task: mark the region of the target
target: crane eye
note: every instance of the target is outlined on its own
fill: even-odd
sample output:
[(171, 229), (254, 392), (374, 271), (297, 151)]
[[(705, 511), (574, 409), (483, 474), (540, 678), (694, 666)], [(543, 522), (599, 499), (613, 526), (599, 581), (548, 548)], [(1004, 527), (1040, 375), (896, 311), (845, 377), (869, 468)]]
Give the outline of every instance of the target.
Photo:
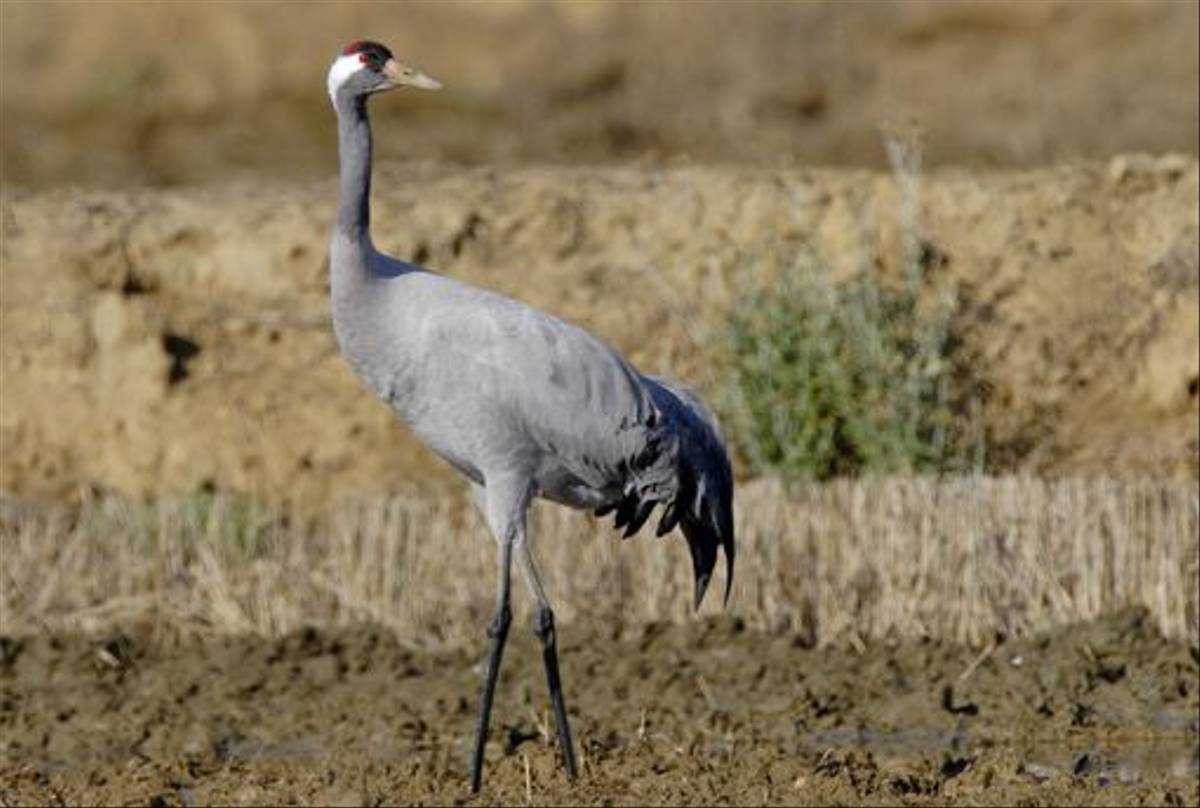
[(370, 51), (362, 51), (358, 56), (360, 63), (369, 69), (375, 72), (380, 72), (384, 63), (384, 59), (379, 53)]

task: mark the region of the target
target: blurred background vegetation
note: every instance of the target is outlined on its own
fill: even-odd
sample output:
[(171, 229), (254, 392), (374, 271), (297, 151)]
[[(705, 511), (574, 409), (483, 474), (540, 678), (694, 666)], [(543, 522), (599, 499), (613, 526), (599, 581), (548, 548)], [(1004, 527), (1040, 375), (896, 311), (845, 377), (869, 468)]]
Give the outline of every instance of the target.
[(389, 2), (175, 2), (6, 0), (0, 7), (0, 167), (5, 182), (36, 187), (70, 184), (114, 186), (212, 183), (235, 177), (324, 177), (334, 170), (334, 132), (323, 83), (329, 61), (346, 41), (365, 37), (387, 42), (398, 55), (446, 81), (447, 91), (377, 106), (380, 158), (478, 164), (697, 161), (782, 167), (789, 164), (888, 167), (878, 134), (881, 121), (917, 119), (928, 132), (926, 166), (1023, 167), (1137, 151), (1195, 153), (1198, 137), (1196, 3), (1127, 1), (821, 2), (782, 1), (606, 2), (602, 0), (466, 0)]

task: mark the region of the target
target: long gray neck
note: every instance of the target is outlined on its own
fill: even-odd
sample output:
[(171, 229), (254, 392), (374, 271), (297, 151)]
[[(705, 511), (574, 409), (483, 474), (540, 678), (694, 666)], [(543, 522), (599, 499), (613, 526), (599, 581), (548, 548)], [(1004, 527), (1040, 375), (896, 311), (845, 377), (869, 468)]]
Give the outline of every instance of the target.
[(338, 127), (340, 166), (340, 193), (337, 229), (339, 234), (365, 247), (369, 242), (370, 213), (369, 206), (372, 155), (372, 137), (366, 106), (366, 98), (362, 96), (352, 97), (339, 94), (335, 104), (338, 118)]

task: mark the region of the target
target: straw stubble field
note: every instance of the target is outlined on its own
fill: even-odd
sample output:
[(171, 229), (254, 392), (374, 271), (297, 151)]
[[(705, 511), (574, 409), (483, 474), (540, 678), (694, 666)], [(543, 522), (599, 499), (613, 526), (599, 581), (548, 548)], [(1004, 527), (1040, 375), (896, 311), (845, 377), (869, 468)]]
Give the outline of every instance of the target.
[[(765, 479), (740, 486), (737, 501), (738, 564), (729, 610), (754, 631), (794, 634), (806, 647), (939, 638), (976, 647), (1137, 606), (1147, 607), (1150, 623), (1165, 637), (1195, 645), (1200, 604), (1197, 497), (1190, 482), (964, 477), (951, 479), (899, 478), (787, 487)], [(0, 614), (6, 632), (96, 633), (116, 625), (138, 625), (153, 632), (286, 634), (310, 625), (345, 626), (366, 620), (428, 648), (475, 644), (493, 606), (494, 546), (479, 516), (454, 498), (407, 496), (346, 502), (316, 518), (306, 518), (225, 495), (198, 494), (141, 504), (112, 496), (89, 501), (79, 509), (9, 510), (0, 539), (6, 559)], [(562, 623), (601, 621), (616, 635), (647, 623), (687, 623), (692, 583), (684, 543), (669, 538), (620, 541), (607, 524), (558, 507), (537, 505), (530, 530)], [(700, 614), (720, 615), (719, 598), (712, 598)]]

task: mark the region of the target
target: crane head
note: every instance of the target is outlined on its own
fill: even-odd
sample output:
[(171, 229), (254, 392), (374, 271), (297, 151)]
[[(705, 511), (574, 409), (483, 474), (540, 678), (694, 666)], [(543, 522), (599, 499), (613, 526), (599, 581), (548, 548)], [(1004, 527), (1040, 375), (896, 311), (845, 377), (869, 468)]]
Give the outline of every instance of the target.
[(428, 90), (439, 90), (442, 86), (440, 82), (414, 68), (397, 62), (388, 48), (376, 42), (360, 40), (352, 42), (343, 48), (329, 70), (327, 84), (331, 100), (336, 104), (339, 94), (348, 93), (353, 97), (360, 97), (401, 87), (411, 87)]

